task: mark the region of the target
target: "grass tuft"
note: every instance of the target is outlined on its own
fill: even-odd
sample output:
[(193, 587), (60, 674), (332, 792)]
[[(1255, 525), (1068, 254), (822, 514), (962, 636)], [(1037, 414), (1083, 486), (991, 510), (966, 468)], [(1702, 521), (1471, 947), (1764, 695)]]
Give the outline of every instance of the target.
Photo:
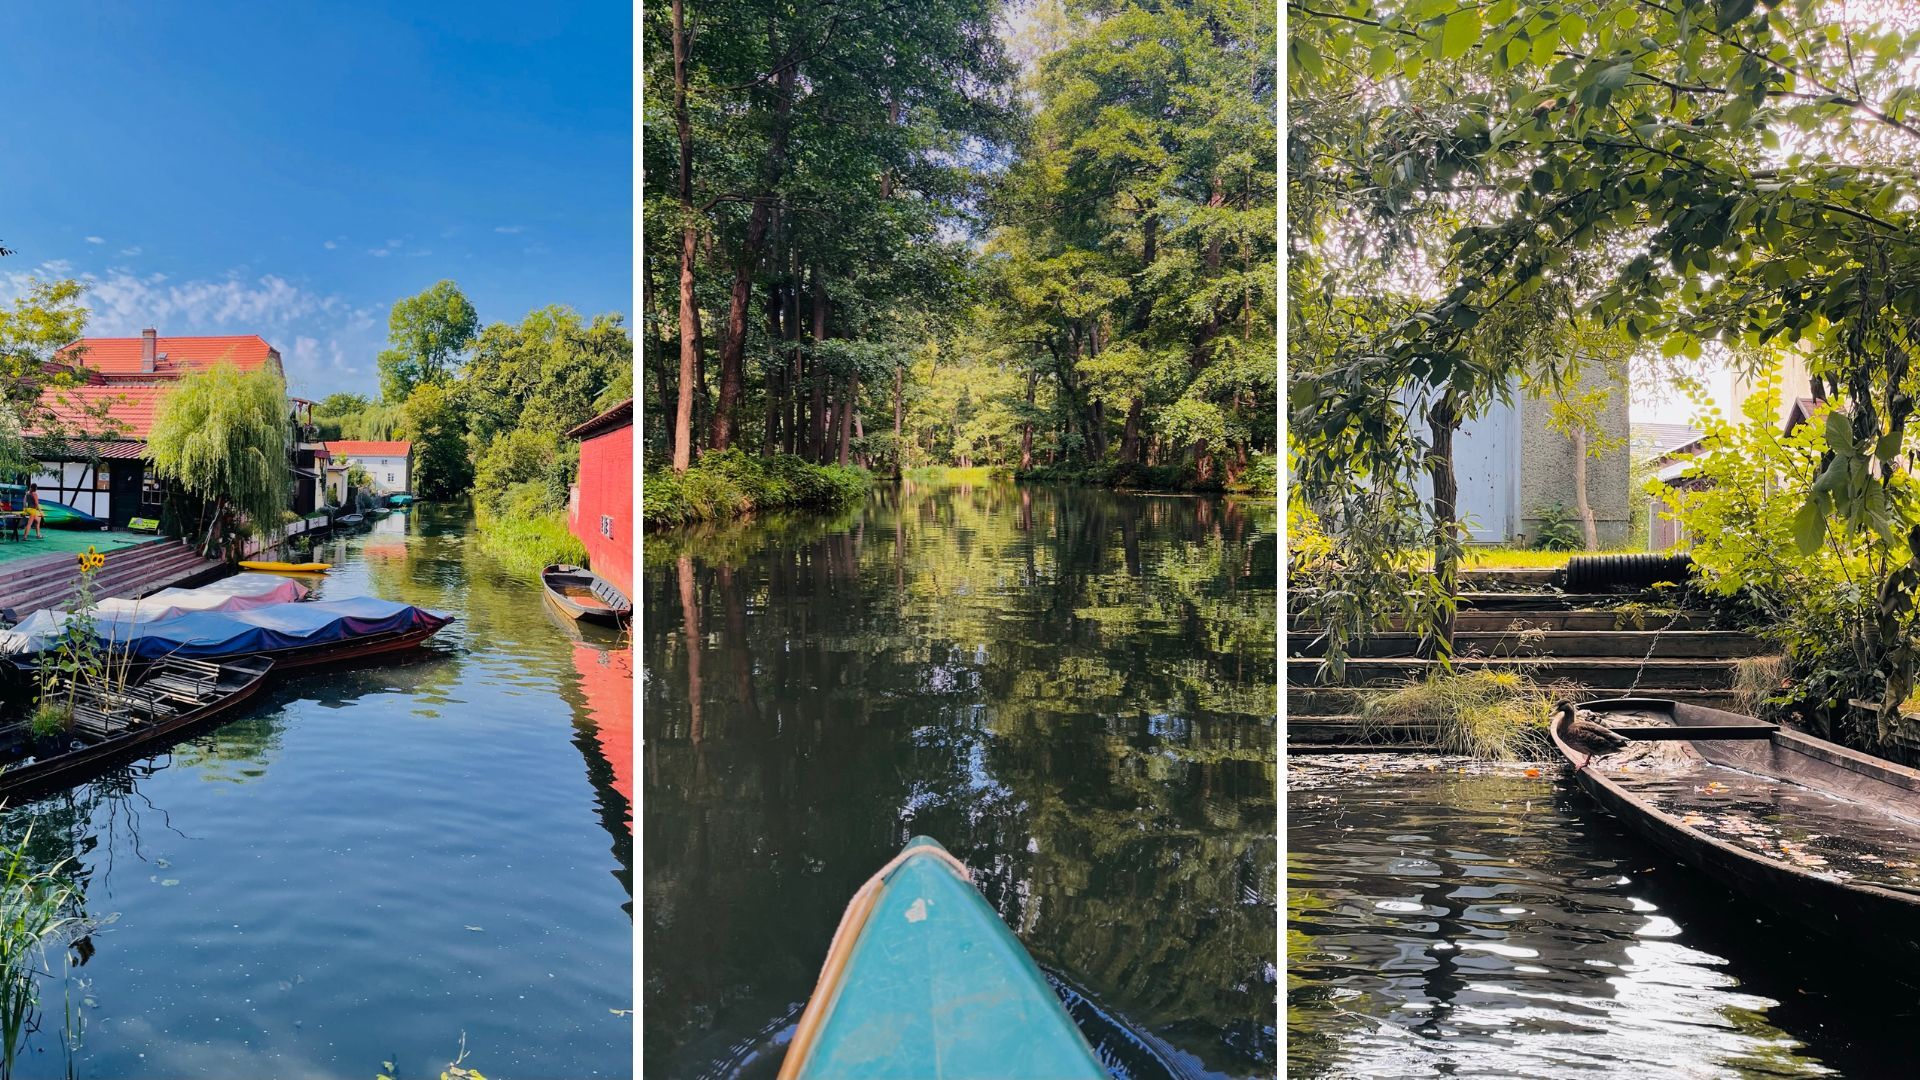
[(1547, 756), (1552, 752), (1546, 729), (1556, 695), (1524, 673), (1478, 669), (1438, 675), (1394, 689), (1365, 693), (1360, 713), (1366, 723), (1383, 725), (1416, 722), (1435, 726), (1436, 745), (1444, 752), (1467, 755), (1484, 760), (1521, 760)]

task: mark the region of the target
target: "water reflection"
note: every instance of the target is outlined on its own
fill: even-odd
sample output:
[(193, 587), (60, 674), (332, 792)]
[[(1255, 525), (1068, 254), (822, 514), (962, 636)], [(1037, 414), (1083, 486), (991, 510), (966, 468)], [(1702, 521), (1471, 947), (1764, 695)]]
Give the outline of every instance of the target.
[(1275, 1054), (1274, 739), (1275, 513), (1271, 504), (985, 485), (888, 489), (836, 521), (797, 517), (650, 537), (644, 547), (646, 1056), (671, 1074), (732, 1073), (745, 1058), (778, 1060), (763, 1049), (809, 990), (847, 896), (913, 832), (934, 835), (974, 867), (983, 891), (1039, 961), (1195, 1073), (1270, 1074)]
[(1913, 1013), (1914, 997), (1846, 971), (1843, 987), (1811, 975), (1831, 961), (1796, 950), (1774, 930), (1756, 925), (1740, 899), (1703, 886), (1654, 850), (1625, 834), (1581, 794), (1553, 779), (1422, 762), (1379, 757), (1291, 760), (1289, 772), (1289, 1074), (1301, 1076), (1730, 1076), (1892, 1075), (1893, 1035)]
[[(85, 969), (86, 1027), (78, 1074), (115, 1077), (369, 1075), (390, 1059), (407, 1075), (436, 1075), (466, 1036), (474, 1067), (492, 1076), (626, 1076), (630, 1057), (631, 834), (613, 750), (631, 727), (630, 658), (582, 668), (578, 640), (542, 617), (538, 586), (514, 577), (477, 548), (464, 510), (433, 506), (315, 546), (337, 571), (319, 582), (320, 596), (370, 594), (451, 612), (459, 618), (424, 649), (392, 662), (287, 675), (236, 718), (148, 759), (0, 816), (0, 831), (34, 829), (35, 858), (69, 858), (91, 914), (114, 917), (93, 936)], [(43, 1030), (20, 1075), (58, 1075), (57, 1045)]]

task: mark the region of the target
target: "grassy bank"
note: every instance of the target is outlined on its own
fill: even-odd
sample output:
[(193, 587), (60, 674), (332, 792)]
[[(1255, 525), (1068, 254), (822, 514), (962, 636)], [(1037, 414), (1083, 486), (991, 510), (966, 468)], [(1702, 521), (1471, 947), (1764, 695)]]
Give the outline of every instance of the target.
[(653, 469), (645, 474), (643, 492), (643, 522), (649, 527), (722, 520), (769, 510), (793, 508), (838, 509), (858, 501), (870, 491), (875, 479), (863, 469), (833, 465), (816, 465), (791, 454), (762, 457), (735, 451), (708, 454), (682, 475), (667, 469)]
[(984, 484), (997, 478), (1011, 479), (1014, 475), (1013, 470), (1005, 466), (980, 466), (968, 467), (927, 466), (905, 470), (904, 479), (916, 483), (933, 485), (940, 484)]
[(1526, 674), (1467, 669), (1452, 674), (1443, 674), (1395, 688), (1364, 691), (1361, 713), (1364, 723), (1382, 725), (1418, 722), (1436, 724), (1436, 746), (1444, 752), (1463, 754), (1487, 760), (1511, 760), (1550, 757), (1552, 748), (1547, 732), (1548, 717), (1562, 687), (1542, 687)]
[(568, 529), (565, 510), (559, 510), (533, 516), (481, 516), (479, 523), (479, 541), (481, 549), (505, 565), (517, 575), (537, 581), (540, 570), (549, 564), (562, 563), (585, 565), (588, 561), (584, 546)]
[(1109, 464), (1062, 466), (1042, 466), (1014, 474), (1022, 482), (1067, 483), (1130, 491), (1193, 492), (1218, 492), (1269, 497), (1277, 496), (1278, 486), (1276, 457), (1269, 454), (1254, 454), (1235, 482), (1230, 484), (1220, 477), (1202, 481), (1196, 476), (1190, 466), (1180, 465), (1153, 466)]

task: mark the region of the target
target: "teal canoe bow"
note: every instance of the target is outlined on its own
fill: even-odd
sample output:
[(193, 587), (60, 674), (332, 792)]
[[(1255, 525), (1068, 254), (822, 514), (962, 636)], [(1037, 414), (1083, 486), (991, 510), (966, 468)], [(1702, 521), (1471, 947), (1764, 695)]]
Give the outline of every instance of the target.
[(933, 839), (918, 837), (855, 894), (834, 937), (817, 986), (799, 1023), (780, 1072), (780, 1080), (860, 1080), (864, 1078), (966, 1080), (1105, 1080), (1109, 1077), (1030, 956), (971, 883), (964, 866)]

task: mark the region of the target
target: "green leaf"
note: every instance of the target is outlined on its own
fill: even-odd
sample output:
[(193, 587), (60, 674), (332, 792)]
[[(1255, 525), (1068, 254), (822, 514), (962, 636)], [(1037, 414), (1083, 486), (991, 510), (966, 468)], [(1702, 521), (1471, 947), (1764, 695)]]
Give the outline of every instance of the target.
[(1466, 8), (1454, 12), (1446, 18), (1441, 34), (1441, 56), (1446, 59), (1457, 59), (1465, 55), (1481, 36), (1482, 24), (1478, 8)]
[(1553, 30), (1550, 28), (1541, 32), (1533, 38), (1531, 49), (1531, 61), (1537, 65), (1545, 65), (1550, 61), (1558, 45), (1558, 38)]
[(1577, 47), (1587, 29), (1587, 23), (1585, 18), (1576, 13), (1570, 13), (1563, 18), (1559, 25), (1560, 38), (1570, 46)]
[(1796, 547), (1801, 555), (1810, 555), (1818, 549), (1825, 537), (1826, 527), (1825, 519), (1815, 502), (1810, 500), (1799, 509), (1794, 516), (1792, 528)]

